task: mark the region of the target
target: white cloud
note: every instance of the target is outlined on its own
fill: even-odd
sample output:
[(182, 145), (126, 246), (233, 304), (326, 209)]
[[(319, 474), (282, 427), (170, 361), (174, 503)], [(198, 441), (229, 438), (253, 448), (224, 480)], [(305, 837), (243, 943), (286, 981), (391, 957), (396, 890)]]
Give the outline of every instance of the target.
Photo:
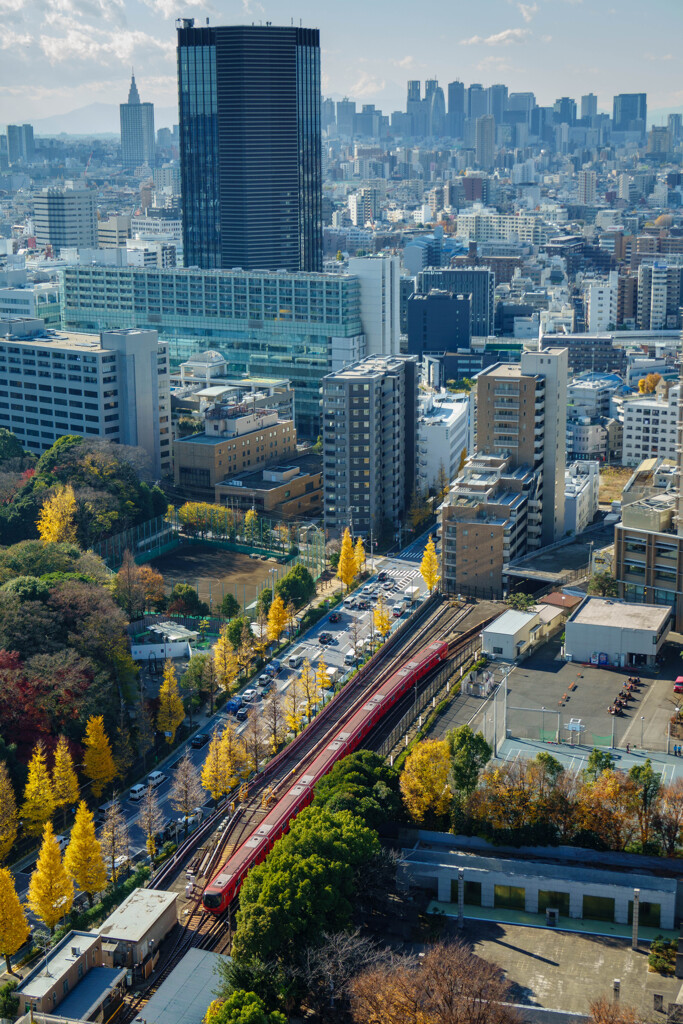
[(392, 63), (396, 66), (404, 69), (408, 69), (412, 68), (415, 64), (415, 59), (412, 55), (408, 55), (398, 60), (393, 60)]
[(508, 45), (522, 42), (531, 34), (529, 29), (515, 28), (504, 30), (498, 33), (485, 37), (476, 35), (460, 41), (462, 45), (480, 45), (495, 46)]
[(645, 59), (649, 61), (658, 63), (662, 61), (670, 61), (674, 60), (673, 54), (659, 54), (645, 53)]
[(517, 5), (523, 20), (527, 23), (531, 22), (534, 15), (538, 12), (539, 8), (536, 3), (526, 4), (528, 3), (518, 3)]
[(212, 13), (212, 8), (201, 0), (141, 0), (152, 12), (161, 16), (167, 20), (178, 17), (187, 16), (189, 8), (201, 8), (202, 11)]
[(16, 47), (29, 46), (33, 41), (32, 36), (28, 33), (24, 33), (16, 32), (10, 29), (6, 29), (0, 36), (0, 50), (8, 50)]
[(353, 97), (363, 98), (369, 95), (373, 95), (384, 90), (386, 83), (384, 79), (380, 79), (367, 72), (361, 71), (357, 80), (346, 90), (347, 94)]
[(171, 60), (175, 50), (174, 40), (163, 41), (141, 31), (121, 30), (106, 32), (94, 30), (92, 26), (81, 28), (71, 24), (62, 36), (50, 35), (40, 35), (39, 40), (40, 47), (47, 60), (53, 65), (76, 60), (103, 63), (122, 62), (128, 64), (139, 54), (162, 53)]

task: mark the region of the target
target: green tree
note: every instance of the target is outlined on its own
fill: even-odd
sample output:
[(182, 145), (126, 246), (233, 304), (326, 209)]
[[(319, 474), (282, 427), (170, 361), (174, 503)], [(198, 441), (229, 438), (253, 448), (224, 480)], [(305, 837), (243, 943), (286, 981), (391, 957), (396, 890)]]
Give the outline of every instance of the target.
[(535, 597), (531, 594), (520, 592), (514, 592), (509, 594), (506, 599), (506, 603), (508, 607), (518, 611), (527, 611), (535, 605), (536, 601)]
[(454, 789), (457, 793), (467, 796), (476, 788), (480, 772), (491, 759), (493, 751), (481, 732), (475, 734), (467, 723), (448, 732), (446, 736), (451, 759), (450, 774)]
[(232, 619), (227, 625), (226, 635), (235, 650), (239, 649), (241, 643), (243, 631), (245, 626), (250, 630), (250, 620), (244, 616), (240, 616)]
[(287, 1017), (279, 1011), (268, 1012), (261, 998), (255, 993), (240, 989), (231, 992), (224, 1001), (216, 1000), (211, 1003), (204, 1018), (203, 1024), (286, 1024)]
[(264, 862), (251, 870), (241, 888), (237, 927), (232, 956), (245, 961), (254, 956), (266, 962), (272, 958), (295, 960), (303, 948), (319, 942), (324, 932), (345, 928), (351, 920), (353, 904), (360, 878), (380, 852), (378, 836), (348, 811), (333, 813), (321, 808), (309, 807), (302, 811), (292, 824), (290, 831), (277, 842)]
[(223, 598), (220, 607), (220, 614), (226, 618), (231, 619), (240, 614), (241, 606), (236, 597), (232, 594), (228, 593)]
[(291, 601), (297, 609), (313, 598), (316, 592), (315, 582), (309, 570), (303, 565), (299, 563), (290, 570), (275, 586), (275, 593), (280, 595), (286, 607)]
[(616, 597), (618, 594), (618, 586), (617, 581), (613, 575), (606, 571), (593, 573), (590, 578), (587, 593), (604, 597)]
[(401, 817), (401, 799), (399, 787), (399, 773), (391, 767), (376, 753), (361, 749), (337, 762), (329, 773), (319, 780), (315, 787), (313, 805), (331, 812), (348, 810), (371, 828), (377, 828), (389, 821), (396, 820)]
[(605, 771), (613, 771), (615, 768), (615, 760), (611, 753), (594, 748), (589, 755), (586, 768), (584, 772), (585, 777), (590, 781), (594, 781)]
[(208, 604), (200, 599), (196, 589), (189, 584), (183, 583), (178, 583), (174, 585), (168, 600), (168, 611), (177, 614), (191, 616), (205, 616), (210, 614), (210, 609)]
[(654, 772), (650, 757), (642, 764), (633, 765), (627, 774), (637, 786), (639, 797), (639, 805), (637, 811), (640, 833), (641, 844), (644, 846), (649, 840), (654, 815), (656, 811), (662, 780), (661, 774)]

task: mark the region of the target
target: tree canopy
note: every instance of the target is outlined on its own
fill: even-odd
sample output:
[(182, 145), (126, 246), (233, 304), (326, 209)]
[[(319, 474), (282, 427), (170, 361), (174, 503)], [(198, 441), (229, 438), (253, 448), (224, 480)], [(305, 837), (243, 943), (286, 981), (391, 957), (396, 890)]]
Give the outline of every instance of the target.
[(339, 811), (348, 810), (358, 817), (370, 828), (378, 828), (388, 821), (395, 820), (400, 817), (402, 812), (399, 785), (399, 773), (387, 765), (379, 755), (367, 750), (360, 750), (342, 759), (316, 784), (313, 805), (334, 813)]

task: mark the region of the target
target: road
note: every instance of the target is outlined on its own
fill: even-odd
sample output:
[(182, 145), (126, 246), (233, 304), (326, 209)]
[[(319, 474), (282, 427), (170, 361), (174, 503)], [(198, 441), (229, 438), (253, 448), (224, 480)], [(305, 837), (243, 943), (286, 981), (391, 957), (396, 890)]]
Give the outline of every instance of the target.
[(436, 532), (437, 527), (436, 524), (428, 529), (419, 537), (413, 541), (398, 554), (398, 559), (421, 563), (428, 540), (431, 534)]
[[(300, 673), (300, 667), (293, 671), (287, 667), (287, 658), (295, 651), (308, 658), (314, 669), (322, 657), (327, 668), (339, 668), (339, 677), (352, 669), (345, 661), (345, 656), (358, 641), (368, 638), (371, 632), (371, 621), (375, 604), (371, 604), (370, 609), (363, 610), (338, 606), (342, 619), (336, 623), (329, 622), (329, 613), (287, 649), (278, 656), (284, 667), (275, 679), (279, 691), (284, 694), (294, 678)], [(378, 583), (378, 573), (384, 573), (393, 586), (382, 590), (388, 609), (404, 596), (408, 588), (418, 588), (416, 600), (425, 599), (427, 589), (416, 565), (400, 558), (376, 558), (374, 562), (375, 574), (368, 579), (362, 589)], [(155, 791), (161, 812), (167, 823), (177, 822), (179, 815), (171, 806), (170, 797), (172, 771), (189, 748), (191, 761), (199, 769), (203, 763), (208, 747), (192, 748), (189, 740), (175, 749), (168, 759), (152, 768), (165, 773), (166, 779)], [(139, 823), (140, 804), (129, 800), (129, 788), (119, 796), (129, 832), (131, 858), (145, 850), (145, 835)], [(35, 859), (23, 862), (15, 874), (18, 891), (23, 902), (26, 898), (26, 891)], [(206, 732), (235, 719), (219, 711), (212, 717), (200, 718), (196, 731)], [(321, 633), (332, 633), (335, 643), (321, 646), (319, 639)], [(264, 704), (259, 700), (250, 705), (260, 713)], [(249, 680), (238, 693), (255, 686), (254, 680)], [(392, 620), (392, 629), (404, 621), (404, 616)], [(236, 732), (241, 733), (247, 726), (247, 722), (239, 722)], [(178, 823), (178, 838), (184, 837), (184, 827)]]

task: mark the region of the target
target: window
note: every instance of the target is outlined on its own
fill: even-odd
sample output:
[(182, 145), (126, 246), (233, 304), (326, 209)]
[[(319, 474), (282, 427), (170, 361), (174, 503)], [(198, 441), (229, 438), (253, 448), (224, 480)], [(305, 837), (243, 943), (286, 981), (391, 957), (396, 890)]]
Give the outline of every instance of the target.
[(539, 913), (543, 913), (548, 908), (554, 908), (559, 910), (560, 915), (568, 917), (570, 912), (570, 902), (569, 893), (557, 891), (538, 890), (538, 905)]
[(525, 889), (521, 887), (502, 885), (494, 885), (494, 906), (502, 908), (521, 910), (525, 910)]

